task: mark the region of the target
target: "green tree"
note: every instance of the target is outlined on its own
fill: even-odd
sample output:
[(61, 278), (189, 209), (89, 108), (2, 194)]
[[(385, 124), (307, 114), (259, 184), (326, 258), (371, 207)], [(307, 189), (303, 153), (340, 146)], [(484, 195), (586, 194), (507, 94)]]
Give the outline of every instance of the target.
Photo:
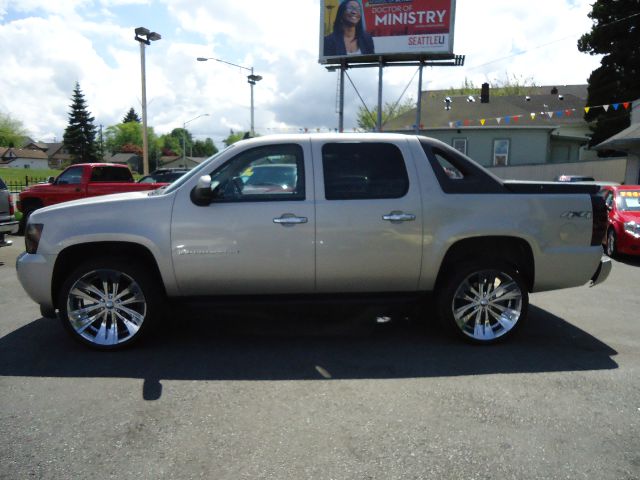
[(159, 147), (163, 155), (170, 156), (177, 156), (181, 155), (182, 150), (181, 146), (182, 140), (172, 136), (169, 134), (163, 134), (159, 139)]
[(196, 140), (193, 145), (193, 151), (192, 155), (195, 157), (208, 157), (218, 152), (218, 150), (213, 142), (212, 138), (206, 138), (204, 141), (200, 140)]
[[(593, 106), (618, 104), (640, 98), (640, 30), (639, 26), (640, 0), (597, 0), (592, 6), (592, 10), (588, 15), (593, 21), (592, 29), (578, 40), (578, 50), (593, 55), (604, 55), (601, 61), (601, 66), (592, 72), (588, 80), (588, 105)], [(589, 145), (596, 145), (609, 138), (630, 125), (630, 110), (610, 108), (606, 113), (603, 109), (590, 109), (585, 115), (586, 120), (596, 122), (592, 139)]]
[[(530, 95), (538, 85), (532, 77), (523, 78), (516, 75), (510, 76), (507, 72), (504, 79), (494, 79), (488, 82), (490, 84), (492, 96), (519, 96)], [(460, 87), (452, 87), (448, 89), (446, 93), (451, 96), (459, 96), (480, 95), (481, 91), (481, 87), (474, 84), (472, 80), (466, 78)]]
[(12, 118), (10, 114), (0, 113), (0, 146), (7, 147), (18, 147), (21, 145), (23, 137), (26, 135), (26, 131), (23, 126), (22, 122), (16, 119)]
[(228, 137), (223, 140), (223, 142), (227, 147), (232, 144), (237, 142), (245, 138), (248, 138), (249, 132), (238, 132), (236, 133), (232, 130), (230, 130), (230, 133)]
[(70, 105), (69, 122), (64, 132), (63, 139), (64, 146), (74, 158), (74, 163), (85, 162), (97, 162), (96, 128), (93, 123), (94, 117), (90, 116), (84, 96), (77, 81), (72, 96), (72, 104)]
[(188, 130), (181, 128), (174, 128), (169, 135), (174, 138), (178, 142), (180, 155), (187, 156), (193, 146), (193, 141), (192, 134)]
[[(388, 122), (416, 108), (415, 100), (411, 98), (407, 98), (404, 102), (395, 104), (387, 103), (383, 106), (382, 115), (382, 127)], [(371, 111), (363, 106), (360, 106), (357, 115), (357, 122), (359, 127), (371, 131), (376, 129), (378, 109), (376, 105)]]
[(133, 122), (141, 123), (141, 119), (135, 111), (133, 107), (131, 107), (127, 114), (123, 117), (122, 122), (122, 123), (126, 123)]
[[(135, 153), (142, 156), (143, 147), (142, 128), (141, 124), (132, 121), (107, 127), (105, 134), (105, 141), (107, 150), (112, 154), (121, 153)], [(156, 168), (161, 152), (161, 140), (156, 136), (152, 127), (148, 127), (147, 132), (149, 155), (149, 162), (152, 169)]]
[(107, 149), (112, 153), (118, 153), (122, 151), (122, 146), (126, 144), (132, 144), (142, 147), (143, 143), (142, 136), (142, 126), (136, 122), (127, 122), (107, 127), (105, 134), (105, 141)]

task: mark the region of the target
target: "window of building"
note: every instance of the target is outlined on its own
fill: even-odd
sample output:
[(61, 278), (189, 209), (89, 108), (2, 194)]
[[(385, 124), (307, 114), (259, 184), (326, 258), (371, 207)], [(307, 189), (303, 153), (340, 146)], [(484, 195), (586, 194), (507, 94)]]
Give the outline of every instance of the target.
[(493, 166), (505, 166), (509, 164), (509, 155), (510, 139), (495, 139), (493, 142)]
[(452, 140), (452, 144), (453, 148), (465, 155), (467, 154), (467, 139), (465, 138), (455, 138)]

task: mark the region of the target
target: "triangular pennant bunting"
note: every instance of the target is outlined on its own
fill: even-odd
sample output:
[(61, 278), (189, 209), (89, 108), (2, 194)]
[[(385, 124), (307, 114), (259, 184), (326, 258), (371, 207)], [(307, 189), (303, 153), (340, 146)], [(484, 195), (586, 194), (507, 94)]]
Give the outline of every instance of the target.
[(500, 117), (496, 118), (498, 124), (500, 124), (502, 119), (503, 118)]
[(585, 113), (589, 113), (590, 107), (586, 106), (588, 107), (584, 107)]
[(553, 112), (546, 112), (549, 118), (551, 119), (553, 116)]
[(605, 110), (606, 113), (608, 110), (610, 105), (603, 105), (603, 109)]
[(615, 110), (617, 111), (619, 107), (619, 104), (617, 103), (615, 104), (613, 104), (614, 111)]
[(485, 119), (481, 119), (480, 122), (483, 127), (485, 124), (486, 119), (485, 121)]
[(630, 102), (624, 102), (623, 105), (625, 109), (625, 110), (629, 108)]
[(534, 120), (536, 116), (536, 114), (532, 112), (531, 114), (530, 112), (530, 116), (532, 120)]

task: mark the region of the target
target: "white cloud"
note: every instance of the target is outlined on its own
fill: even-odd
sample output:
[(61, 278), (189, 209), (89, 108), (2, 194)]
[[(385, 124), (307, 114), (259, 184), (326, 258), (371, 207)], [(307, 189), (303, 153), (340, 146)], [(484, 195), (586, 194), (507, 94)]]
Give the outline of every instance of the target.
[[(336, 76), (317, 63), (319, 17), (319, 0), (283, 0), (276, 5), (260, 0), (206, 3), (201, 0), (27, 0), (15, 2), (0, 1), (0, 18), (17, 11), (23, 18), (0, 24), (0, 52), (4, 73), (0, 78), (0, 109), (21, 120), (36, 139), (60, 138), (65, 126), (74, 81), (79, 80), (97, 124), (116, 124), (132, 105), (140, 114), (140, 55), (131, 30), (136, 19), (118, 17), (122, 9), (135, 4), (149, 5), (149, 13), (163, 16), (163, 39), (146, 49), (148, 113), (150, 123), (158, 133), (164, 133), (203, 113), (211, 114), (188, 124), (196, 136), (212, 136), (218, 143), (230, 130), (249, 129), (250, 102), (246, 71), (216, 62), (195, 62), (197, 56), (215, 57), (251, 68), (264, 79), (255, 86), (255, 125), (264, 132), (277, 127), (337, 127), (336, 100)], [(592, 70), (598, 66), (598, 58), (577, 52), (576, 39), (591, 28), (589, 0), (573, 0), (569, 3), (552, 0), (539, 0), (534, 6), (530, 2), (457, 0), (455, 53), (467, 55), (465, 67), (426, 68), (423, 87), (431, 89), (459, 86), (467, 77), (477, 84), (509, 75), (533, 79), (539, 84), (584, 83)], [(417, 70), (412, 67), (384, 69), (384, 101), (395, 101)], [(348, 70), (348, 74), (369, 106), (376, 104), (378, 68)], [(352, 129), (360, 100), (347, 79), (345, 102), (345, 126)], [(407, 93), (415, 98), (417, 83), (414, 79)], [(161, 22), (151, 17), (148, 25)]]

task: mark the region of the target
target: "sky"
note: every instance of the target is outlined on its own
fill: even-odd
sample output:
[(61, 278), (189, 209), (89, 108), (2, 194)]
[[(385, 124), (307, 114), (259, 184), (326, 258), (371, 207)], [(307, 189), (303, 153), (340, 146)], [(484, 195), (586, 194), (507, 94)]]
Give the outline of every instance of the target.
[[(250, 123), (250, 88), (246, 80), (248, 71), (215, 61), (197, 62), (196, 57), (212, 57), (252, 69), (263, 78), (254, 88), (255, 131), (260, 134), (335, 129), (338, 125), (336, 94), (338, 75), (318, 63), (321, 0), (247, 0), (232, 2), (216, 0), (0, 0), (0, 56), (3, 66), (0, 76), (0, 111), (22, 122), (29, 135), (36, 141), (60, 141), (68, 120), (69, 107), (75, 83), (79, 82), (96, 127), (118, 124), (132, 106), (141, 115), (141, 76), (139, 43), (134, 40), (134, 28), (142, 26), (163, 36), (145, 49), (148, 124), (160, 135), (185, 125), (195, 138), (211, 137), (219, 148), (230, 131), (248, 131)], [(462, 86), (466, 78), (476, 85), (514, 77), (541, 85), (585, 84), (591, 72), (599, 66), (600, 58), (577, 51), (577, 39), (591, 29), (590, 0), (456, 0), (454, 53), (465, 56), (464, 67), (429, 67), (424, 70), (423, 91)], [(378, 68), (349, 69), (348, 74), (358, 92), (346, 79), (345, 98), (345, 131), (357, 127), (356, 114), (362, 98), (370, 109), (378, 103)], [(389, 67), (383, 73), (383, 102), (395, 103), (398, 99), (417, 98), (417, 67)]]

